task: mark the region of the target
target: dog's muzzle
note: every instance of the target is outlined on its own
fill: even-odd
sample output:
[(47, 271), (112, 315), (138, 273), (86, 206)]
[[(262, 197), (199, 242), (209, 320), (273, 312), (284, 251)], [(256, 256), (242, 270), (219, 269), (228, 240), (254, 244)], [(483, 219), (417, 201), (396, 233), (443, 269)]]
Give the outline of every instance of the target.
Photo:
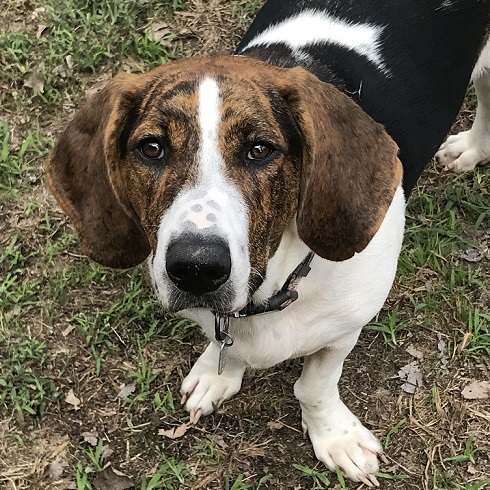
[(214, 292), (229, 279), (231, 270), (231, 257), (229, 247), (219, 236), (204, 236), (185, 234), (171, 241), (168, 247), (166, 257), (166, 270), (169, 278), (179, 290), (199, 296)]

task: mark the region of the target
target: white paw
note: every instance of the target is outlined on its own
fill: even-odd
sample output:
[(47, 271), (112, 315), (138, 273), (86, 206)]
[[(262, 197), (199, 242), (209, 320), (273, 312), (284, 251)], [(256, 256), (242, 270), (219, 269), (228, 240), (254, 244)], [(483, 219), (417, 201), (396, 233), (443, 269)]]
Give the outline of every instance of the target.
[(313, 445), (316, 457), (332, 470), (338, 466), (349, 479), (362, 482), (369, 487), (380, 486), (374, 474), (379, 470), (378, 456), (384, 458), (381, 443), (361, 423), (340, 400), (336, 405), (327, 409), (302, 405), (303, 428), (308, 434)]
[(186, 409), (190, 414), (190, 419), (191, 423), (197, 423), (199, 419), (202, 415), (208, 415), (223, 403), (223, 401), (230, 398), (240, 390), (243, 375), (245, 368), (244, 364), (237, 360), (228, 356), (227, 362), (224, 370), (221, 376), (217, 374), (219, 350), (215, 344), (211, 343), (206, 350), (196, 362), (188, 375), (183, 381), (181, 386), (182, 404), (185, 404)]
[[(487, 139), (477, 138), (474, 130), (469, 130), (458, 134), (449, 136), (447, 140), (443, 143), (436, 154), (436, 159), (448, 169), (456, 172), (460, 172), (472, 170), (478, 165), (490, 162), (490, 141), (487, 135)], [(480, 139), (483, 141), (478, 141)]]

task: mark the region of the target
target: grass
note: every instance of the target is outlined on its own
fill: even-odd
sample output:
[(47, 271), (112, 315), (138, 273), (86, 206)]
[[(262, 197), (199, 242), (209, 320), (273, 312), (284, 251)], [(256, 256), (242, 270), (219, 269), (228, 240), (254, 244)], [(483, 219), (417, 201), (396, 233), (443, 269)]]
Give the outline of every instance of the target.
[[(2, 64), (7, 74), (6, 79), (11, 89), (10, 96), (4, 96), (0, 100), (10, 108), (26, 108), (29, 104), (36, 102), (52, 107), (59, 107), (68, 94), (74, 94), (84, 88), (84, 76), (92, 74), (101, 68), (112, 70), (118, 70), (124, 62), (135, 60), (140, 70), (166, 62), (174, 57), (180, 46), (156, 41), (152, 31), (153, 19), (170, 18), (180, 2), (132, 1), (119, 2), (102, 0), (97, 1), (85, 0), (80, 1), (60, 0), (47, 2), (34, 1), (29, 30), (12, 30), (7, 27), (0, 38), (0, 50), (3, 54)], [(14, 14), (23, 7), (11, 5), (9, 9)], [(34, 87), (25, 84), (31, 78), (37, 82)]]
[[(178, 402), (178, 385), (205, 343), (192, 323), (165, 314), (149, 289), (143, 268), (117, 272), (100, 267), (81, 256), (77, 240), (66, 218), (46, 191), (43, 174), (46, 156), (59, 132), (83, 100), (85, 94), (121, 69), (139, 72), (207, 46), (213, 49), (228, 48), (236, 27), (245, 28), (261, 0), (233, 0), (209, 4), (198, 1), (112, 0), (0, 2), (0, 227), (0, 459), (9, 470), (0, 469), (0, 483), (20, 489), (65, 488), (74, 483), (78, 490), (94, 490), (94, 475), (109, 462), (131, 477), (136, 489), (209, 488), (231, 489), (288, 488), (355, 488), (338, 473), (327, 471), (315, 461), (308, 441), (300, 433), (298, 408), (291, 389), (301, 370), (297, 361), (264, 372), (247, 374), (241, 394), (175, 441), (158, 435), (158, 428), (178, 427), (189, 418)], [(415, 192), (408, 207), (407, 230), (395, 286), (385, 308), (361, 337), (361, 346), (347, 362), (341, 388), (348, 405), (367, 422), (384, 443), (392, 462), (377, 475), (386, 489), (471, 490), (488, 486), (489, 454), (478, 441), (490, 432), (487, 405), (462, 400), (458, 390), (470, 379), (479, 377), (490, 353), (489, 266), (485, 256), (490, 224), (490, 168), (458, 176), (446, 175), (431, 166)], [(426, 356), (419, 362), (425, 385), (412, 396), (402, 395), (396, 374), (411, 359), (404, 349), (412, 343)], [(49, 480), (49, 464), (58, 459), (67, 464), (59, 481)], [(169, 24), (162, 43), (152, 32), (156, 20)], [(70, 389), (82, 400), (78, 411), (63, 400)], [(89, 446), (79, 435), (85, 431), (97, 431), (97, 446)], [(118, 395), (123, 386), (135, 386), (124, 399)], [(223, 44), (217, 45), (215, 32), (221, 33)], [(476, 474), (467, 474), (468, 463), (474, 466)], [(467, 111), (475, 107), (470, 93)], [(465, 112), (459, 124), (468, 127)]]

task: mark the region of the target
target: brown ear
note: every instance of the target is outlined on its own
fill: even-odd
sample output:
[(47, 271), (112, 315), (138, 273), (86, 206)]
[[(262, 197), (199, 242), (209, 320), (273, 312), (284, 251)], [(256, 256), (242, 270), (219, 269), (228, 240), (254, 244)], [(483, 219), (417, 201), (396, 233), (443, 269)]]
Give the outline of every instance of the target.
[(336, 261), (346, 260), (366, 247), (380, 226), (402, 177), (402, 165), (397, 157), (398, 147), (381, 125), (372, 120), (358, 105), (331, 85), (323, 82), (302, 68), (294, 68), (289, 70), (282, 94), (286, 99), (303, 136), (303, 158), (297, 224), (299, 236), (315, 253), (326, 259)]
[(85, 104), (68, 126), (59, 139), (49, 158), (47, 168), (47, 182), (53, 194), (73, 222), (78, 233), (83, 251), (93, 260), (109, 267), (124, 268), (135, 266), (144, 260), (150, 252), (150, 246), (137, 216), (121, 188), (115, 189), (119, 179), (109, 175), (108, 156), (104, 145), (106, 129), (109, 124), (113, 126), (124, 119), (126, 110), (122, 108), (115, 109), (125, 91), (131, 84), (132, 75), (122, 75), (115, 78), (112, 82)]

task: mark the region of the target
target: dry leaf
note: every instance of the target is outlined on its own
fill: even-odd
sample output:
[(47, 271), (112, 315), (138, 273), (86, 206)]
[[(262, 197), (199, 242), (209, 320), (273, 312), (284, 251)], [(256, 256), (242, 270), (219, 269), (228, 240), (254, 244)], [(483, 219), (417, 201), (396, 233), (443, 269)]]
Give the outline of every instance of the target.
[(42, 7), (39, 7), (34, 9), (31, 15), (31, 17), (33, 20), (35, 19), (46, 12), (46, 8)]
[(131, 480), (125, 475), (118, 471), (117, 473), (113, 469), (110, 465), (109, 465), (97, 474), (93, 481), (93, 484), (96, 490), (125, 490), (133, 488), (133, 484)]
[(465, 253), (460, 253), (460, 257), (468, 262), (473, 263), (480, 262), (484, 258), (482, 254), (477, 250), (473, 248), (469, 248), (471, 249), (467, 249)]
[(109, 446), (104, 445), (102, 449), (101, 458), (103, 460), (108, 460), (110, 457), (114, 452)]
[(62, 334), (65, 338), (66, 337), (76, 328), (74, 325), (69, 325), (65, 330), (63, 330)]
[(188, 425), (185, 423), (176, 428), (172, 428), (167, 430), (160, 429), (158, 432), (158, 435), (162, 435), (168, 438), (172, 439), (176, 439), (181, 437), (186, 433), (188, 429)]
[(75, 410), (79, 410), (81, 402), (79, 398), (76, 397), (73, 391), (73, 389), (70, 389), (65, 399), (65, 402), (71, 405), (74, 409)]
[(73, 60), (73, 59), (72, 55), (67, 55), (65, 58), (65, 62), (67, 66), (70, 71), (72, 70), (74, 65)]
[(424, 356), (422, 352), (414, 347), (413, 344), (411, 344), (407, 347), (406, 351), (412, 356), (418, 359), (423, 359)]
[(267, 426), (272, 430), (276, 430), (281, 429), (284, 425), (282, 422), (278, 421), (269, 421), (271, 422), (267, 422)]
[(462, 396), (466, 399), (483, 399), (490, 398), (490, 382), (486, 381), (474, 381), (465, 387), (462, 391)]
[(97, 432), (93, 433), (89, 432), (84, 432), (80, 435), (82, 435), (84, 442), (87, 442), (94, 447), (97, 446), (98, 434)]
[(415, 393), (417, 386), (422, 386), (423, 382), (423, 377), (419, 367), (417, 361), (413, 361), (400, 369), (397, 375), (406, 382), (402, 386), (402, 390), (407, 393), (411, 394)]
[(126, 401), (130, 394), (131, 394), (135, 391), (136, 387), (136, 382), (134, 382), (128, 385), (123, 384), (119, 386), (120, 390), (118, 393), (117, 397)]
[(36, 38), (39, 39), (42, 35), (44, 31), (48, 28), (48, 26), (44, 24), (39, 24), (36, 34)]
[(25, 78), (24, 82), (24, 86), (32, 89), (35, 94), (39, 92), (44, 93), (44, 80), (41, 75), (35, 72), (31, 71), (32, 72), (27, 72)]
[(151, 40), (159, 41), (165, 36), (173, 33), (172, 28), (171, 30), (167, 22), (158, 21), (154, 22), (146, 32), (146, 37)]
[(63, 472), (64, 468), (67, 464), (66, 463), (62, 463), (57, 460), (53, 461), (52, 461), (49, 467), (50, 478), (54, 480), (56, 480), (60, 478)]

